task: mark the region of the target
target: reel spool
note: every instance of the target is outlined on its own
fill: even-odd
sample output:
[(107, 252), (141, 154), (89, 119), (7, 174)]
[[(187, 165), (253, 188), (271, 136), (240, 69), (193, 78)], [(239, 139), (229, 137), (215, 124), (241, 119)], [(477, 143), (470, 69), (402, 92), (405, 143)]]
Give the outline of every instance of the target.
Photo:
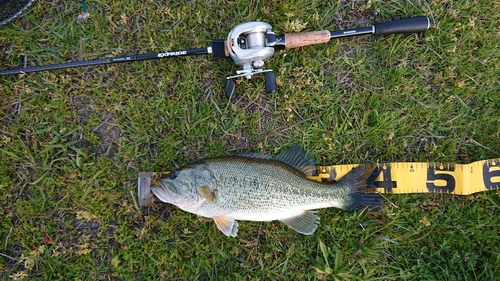
[(232, 78), (243, 77), (251, 79), (253, 75), (263, 73), (265, 76), (266, 92), (271, 93), (276, 92), (276, 76), (270, 69), (266, 70), (263, 69), (264, 64), (264, 60), (270, 57), (274, 54), (274, 45), (276, 41), (276, 36), (270, 24), (263, 22), (248, 22), (237, 25), (233, 28), (228, 35), (226, 46), (228, 53), (235, 63), (243, 67), (243, 69), (237, 71), (237, 75), (227, 77), (226, 84), (226, 96), (231, 99), (236, 97), (235, 84)]

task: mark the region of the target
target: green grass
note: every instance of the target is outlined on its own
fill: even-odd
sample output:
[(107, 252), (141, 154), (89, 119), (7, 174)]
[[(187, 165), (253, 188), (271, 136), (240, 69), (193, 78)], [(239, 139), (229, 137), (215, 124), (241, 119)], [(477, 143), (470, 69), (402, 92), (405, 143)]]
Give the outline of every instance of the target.
[(434, 28), (423, 34), (343, 38), (325, 44), (278, 52), (265, 63), (277, 73), (278, 91), (274, 96), (265, 93), (263, 78), (237, 80), (238, 99), (231, 103), (224, 98), (224, 78), (239, 69), (229, 60), (213, 60), (208, 56), (203, 56), (72, 69), (0, 78), (0, 279), (29, 280), (213, 280), (500, 280), (500, 194), (496, 191), (468, 196), (433, 194), (389, 195), (385, 213), (376, 215), (327, 209), (319, 212), (322, 222), (314, 236), (302, 236), (280, 223), (241, 222), (238, 238), (227, 238), (217, 230), (213, 222), (159, 202), (139, 209), (135, 206), (138, 171), (169, 171), (175, 163), (184, 164), (201, 158), (252, 150), (273, 154), (299, 143), (314, 155), (321, 164), (356, 163), (367, 161), (432, 161), (466, 163), (500, 156), (500, 30), (500, 3), (496, 1), (298, 1), (275, 3), (271, 1), (89, 1), (90, 22), (76, 24), (76, 15), (83, 10), (80, 1), (41, 1), (23, 17), (0, 29), (0, 69), (18, 68), (26, 58), (31, 66), (133, 54), (206, 47), (212, 39), (225, 38), (233, 25), (254, 20), (270, 22), (277, 34), (324, 29), (334, 30), (365, 26), (374, 22), (428, 14), (436, 23)]

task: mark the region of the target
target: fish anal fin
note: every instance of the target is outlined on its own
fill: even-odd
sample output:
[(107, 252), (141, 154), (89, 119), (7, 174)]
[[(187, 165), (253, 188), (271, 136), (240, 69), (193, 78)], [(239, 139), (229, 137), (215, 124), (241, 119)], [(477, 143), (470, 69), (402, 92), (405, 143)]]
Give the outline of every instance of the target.
[(217, 198), (216, 195), (216, 190), (213, 190), (213, 191), (207, 186), (202, 186), (198, 187), (198, 192), (208, 201), (212, 203), (216, 203)]
[(293, 217), (285, 219), (280, 220), (294, 230), (302, 234), (306, 235), (310, 235), (314, 233), (317, 228), (319, 223), (320, 217), (316, 215), (314, 211), (304, 211), (303, 213)]
[(237, 236), (238, 228), (238, 223), (234, 218), (227, 216), (217, 216), (213, 218), (219, 230), (225, 234), (227, 236), (235, 237)]

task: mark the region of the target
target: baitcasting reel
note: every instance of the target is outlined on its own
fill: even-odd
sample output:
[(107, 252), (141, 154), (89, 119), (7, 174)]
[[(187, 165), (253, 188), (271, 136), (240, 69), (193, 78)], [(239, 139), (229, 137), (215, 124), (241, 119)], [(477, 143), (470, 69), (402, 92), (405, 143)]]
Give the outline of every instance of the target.
[(244, 68), (237, 71), (237, 75), (227, 77), (226, 82), (226, 97), (233, 98), (236, 96), (235, 85), (233, 78), (244, 77), (251, 79), (254, 75), (263, 73), (265, 76), (266, 91), (273, 94), (276, 90), (276, 77), (274, 73), (271, 69), (263, 70), (264, 60), (272, 56), (275, 50), (273, 46), (276, 44), (276, 36), (270, 24), (263, 22), (249, 22), (235, 26), (229, 33), (226, 43), (227, 52), (236, 64)]

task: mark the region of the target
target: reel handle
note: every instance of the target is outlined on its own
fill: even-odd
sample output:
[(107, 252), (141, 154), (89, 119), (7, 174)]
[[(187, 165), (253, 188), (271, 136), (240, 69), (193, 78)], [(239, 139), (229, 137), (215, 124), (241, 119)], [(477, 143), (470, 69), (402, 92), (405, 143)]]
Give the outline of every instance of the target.
[(431, 22), (428, 16), (419, 16), (386, 22), (376, 23), (370, 26), (352, 29), (335, 31), (331, 31), (325, 30), (308, 32), (285, 34), (282, 38), (277, 38), (275, 46), (285, 47), (287, 49), (322, 43), (326, 43), (333, 38), (339, 38), (363, 35), (385, 35), (390, 34), (413, 33), (426, 32), (431, 26)]
[(415, 17), (386, 22), (378, 23), (374, 23), (374, 31), (373, 35), (399, 34), (408, 33), (414, 33), (425, 32), (430, 28), (431, 24), (429, 17), (425, 16), (418, 16), (420, 17)]

